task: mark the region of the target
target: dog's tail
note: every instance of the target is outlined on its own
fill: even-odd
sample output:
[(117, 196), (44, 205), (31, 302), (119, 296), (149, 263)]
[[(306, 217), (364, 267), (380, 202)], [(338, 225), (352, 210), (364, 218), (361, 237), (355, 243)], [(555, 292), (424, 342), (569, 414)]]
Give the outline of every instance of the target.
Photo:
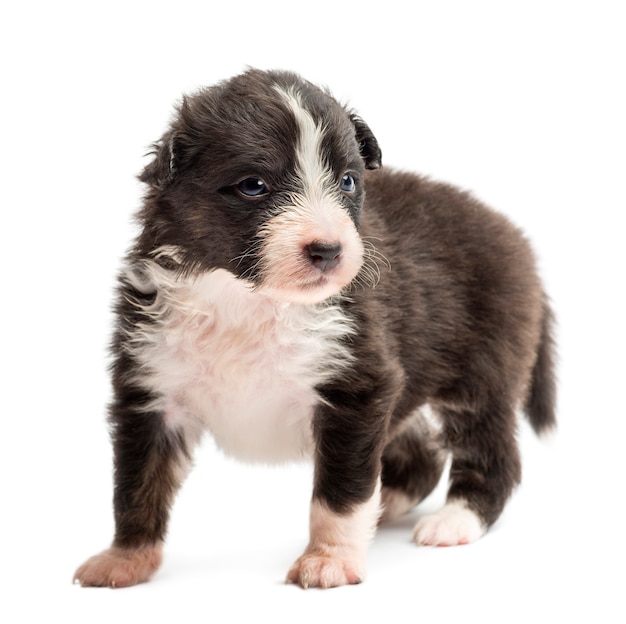
[(554, 315), (546, 299), (543, 308), (543, 314), (540, 339), (537, 352), (537, 356), (532, 373), (528, 394), (524, 408), (527, 417), (534, 430), (538, 435), (547, 434), (556, 427), (556, 417), (555, 413), (556, 405), (555, 350), (555, 344), (553, 335)]

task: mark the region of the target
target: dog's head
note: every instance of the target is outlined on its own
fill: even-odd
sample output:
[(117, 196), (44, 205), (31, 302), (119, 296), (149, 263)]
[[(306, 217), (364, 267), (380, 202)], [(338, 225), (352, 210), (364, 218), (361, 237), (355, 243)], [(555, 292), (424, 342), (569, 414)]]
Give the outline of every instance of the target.
[(185, 98), (165, 135), (154, 147), (154, 157), (139, 178), (150, 186), (140, 218), (144, 228), (138, 242), (140, 254), (152, 254), (163, 248), (175, 249), (180, 270), (190, 274), (222, 268), (249, 282), (254, 288), (276, 298), (293, 302), (314, 303), (337, 293), (357, 276), (363, 261), (363, 245), (358, 233), (364, 196), (363, 181), (365, 168), (379, 168), (382, 159), (376, 139), (363, 121), (323, 91), (291, 73), (251, 71)]

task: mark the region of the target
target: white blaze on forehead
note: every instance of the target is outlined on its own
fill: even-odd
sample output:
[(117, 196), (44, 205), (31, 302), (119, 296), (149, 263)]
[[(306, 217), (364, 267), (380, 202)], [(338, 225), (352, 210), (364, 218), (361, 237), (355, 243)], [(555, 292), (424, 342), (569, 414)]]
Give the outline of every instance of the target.
[[(299, 303), (315, 303), (336, 294), (356, 277), (363, 261), (363, 246), (350, 213), (346, 208), (344, 198), (334, 172), (324, 155), (323, 138), (331, 129), (315, 120), (306, 108), (297, 89), (286, 89), (276, 85), (275, 90), (293, 114), (298, 128), (298, 140), (294, 147), (295, 165), (291, 180), (287, 181), (291, 186), (291, 191), (277, 213), (265, 222), (258, 235), (263, 241), (259, 264), (263, 277), (263, 289), (273, 297)], [(339, 244), (341, 251), (340, 261), (329, 271), (320, 271), (311, 260), (307, 246), (320, 242)]]
[(275, 88), (294, 114), (299, 130), (299, 140), (296, 148), (297, 172), (304, 186), (304, 191), (308, 199), (321, 199), (324, 192), (328, 193), (333, 186), (333, 173), (322, 156), (322, 141), (326, 128), (317, 124), (309, 111), (305, 108), (297, 91), (293, 90), (285, 90), (277, 85)]

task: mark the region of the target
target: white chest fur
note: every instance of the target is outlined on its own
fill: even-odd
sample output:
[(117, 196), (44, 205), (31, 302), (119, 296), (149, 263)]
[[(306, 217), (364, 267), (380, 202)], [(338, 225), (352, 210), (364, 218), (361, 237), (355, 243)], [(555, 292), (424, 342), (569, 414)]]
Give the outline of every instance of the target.
[(156, 288), (157, 295), (153, 304), (143, 309), (151, 320), (136, 328), (128, 337), (129, 350), (140, 364), (137, 380), (157, 397), (151, 407), (162, 412), (168, 426), (184, 429), (188, 435), (197, 435), (200, 430), (208, 429), (225, 452), (246, 460), (281, 461), (307, 456), (311, 449), (311, 416), (320, 399), (316, 387), (350, 363), (350, 355), (342, 339), (353, 330), (339, 306), (331, 304), (298, 305), (279, 302), (251, 290), (249, 285), (221, 269), (190, 279), (179, 279), (155, 263), (146, 263), (140, 272), (128, 270), (127, 280), (141, 290)]

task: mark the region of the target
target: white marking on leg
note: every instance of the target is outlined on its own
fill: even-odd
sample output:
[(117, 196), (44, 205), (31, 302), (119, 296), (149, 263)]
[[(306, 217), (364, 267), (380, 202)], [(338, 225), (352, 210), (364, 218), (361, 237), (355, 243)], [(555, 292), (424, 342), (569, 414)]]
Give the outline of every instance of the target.
[(366, 556), (368, 547), (374, 535), (380, 511), (380, 481), (372, 497), (348, 515), (337, 514), (319, 501), (313, 501), (311, 508), (310, 542), (305, 552), (288, 572), (287, 581), (301, 585), (303, 588), (316, 587), (326, 588), (359, 583), (364, 579), (366, 571)]
[(461, 500), (449, 501), (449, 502), (436, 513), (425, 516), (418, 521), (413, 534), (414, 540), (418, 545), (433, 546), (449, 546), (469, 544), (479, 539), (485, 533), (486, 528), (477, 515), (470, 509), (465, 501)]

